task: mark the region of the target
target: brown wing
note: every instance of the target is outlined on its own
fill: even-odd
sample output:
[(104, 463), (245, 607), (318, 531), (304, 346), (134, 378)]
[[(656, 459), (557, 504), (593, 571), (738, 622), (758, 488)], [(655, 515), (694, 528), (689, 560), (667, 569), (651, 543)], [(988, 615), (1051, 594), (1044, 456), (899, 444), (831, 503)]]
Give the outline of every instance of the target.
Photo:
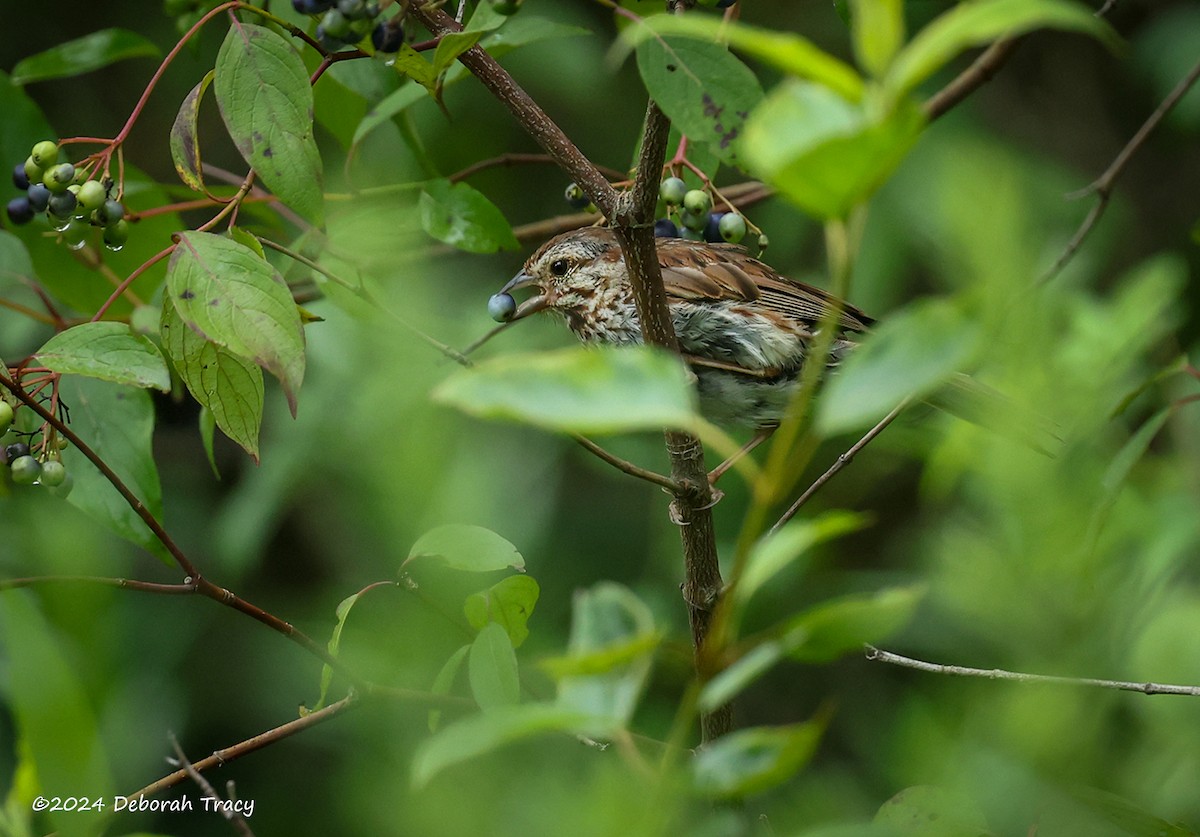
[[(784, 277), (766, 265), (751, 257), (740, 247), (727, 244), (708, 244), (680, 239), (658, 239), (658, 255), (667, 294), (681, 299), (743, 302), (759, 306), (806, 323), (819, 322), (835, 303), (834, 297), (822, 290)], [(839, 323), (844, 330), (862, 332), (874, 321), (854, 306), (842, 302)]]

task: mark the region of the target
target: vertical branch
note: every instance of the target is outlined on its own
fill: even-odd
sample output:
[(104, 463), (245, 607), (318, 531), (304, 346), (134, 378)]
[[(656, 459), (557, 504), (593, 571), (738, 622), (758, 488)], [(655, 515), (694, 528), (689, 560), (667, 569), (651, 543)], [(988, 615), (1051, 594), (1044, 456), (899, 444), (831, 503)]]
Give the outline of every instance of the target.
[[(680, 525), (685, 575), (682, 591), (687, 606), (694, 645), (697, 674), (704, 680), (715, 655), (705, 652), (714, 610), (722, 587), (711, 508), (712, 494), (705, 469), (703, 448), (699, 440), (687, 432), (667, 431), (665, 435), (674, 481), (678, 486), (672, 505), (673, 518)], [(653, 230), (653, 215), (670, 126), (669, 121), (654, 101), (648, 102), (641, 151), (633, 187), (621, 200), (613, 219), (631, 281), (645, 343), (678, 352), (678, 344), (667, 305)], [(702, 740), (709, 741), (733, 729), (730, 705), (701, 716)]]
[[(630, 193), (618, 194), (603, 175), (553, 121), (485, 50), (475, 45), (458, 59), (504, 104), (527, 132), (569, 173), (612, 224), (623, 250), (635, 297), (645, 343), (678, 352), (678, 345), (667, 306), (653, 233), (653, 214), (669, 128), (668, 120), (654, 102), (648, 106), (641, 155), (634, 185)], [(691, 434), (670, 431), (665, 435), (674, 481), (678, 486), (672, 506), (673, 518), (680, 523), (685, 562), (684, 596), (687, 602), (696, 652), (697, 674), (704, 680), (711, 667), (707, 661), (717, 656), (705, 653), (704, 647), (721, 584), (711, 512), (712, 496), (704, 466), (703, 447)], [(410, 12), (436, 36), (462, 29), (454, 20), (438, 9), (413, 5)], [(702, 739), (710, 740), (732, 729), (732, 714), (728, 706), (701, 717)]]

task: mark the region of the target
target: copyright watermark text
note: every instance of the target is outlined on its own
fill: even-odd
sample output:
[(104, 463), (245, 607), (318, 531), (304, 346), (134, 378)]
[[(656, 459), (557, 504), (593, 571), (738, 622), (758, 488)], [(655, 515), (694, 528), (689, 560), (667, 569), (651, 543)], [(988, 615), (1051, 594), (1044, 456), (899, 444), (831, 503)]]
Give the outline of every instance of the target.
[(188, 796), (167, 800), (138, 797), (115, 796), (110, 799), (103, 797), (53, 797), (37, 796), (32, 803), (32, 810), (39, 813), (44, 812), (120, 812), (183, 813), (197, 811), (226, 814), (236, 813), (248, 818), (253, 817), (255, 801), (246, 799), (222, 800), (206, 797), (193, 798)]

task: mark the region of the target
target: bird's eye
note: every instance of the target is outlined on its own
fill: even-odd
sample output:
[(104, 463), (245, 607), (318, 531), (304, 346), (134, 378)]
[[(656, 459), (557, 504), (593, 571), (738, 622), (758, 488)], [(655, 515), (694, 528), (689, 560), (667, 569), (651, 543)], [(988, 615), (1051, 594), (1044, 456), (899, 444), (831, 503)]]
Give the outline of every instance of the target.
[(557, 259), (550, 265), (551, 272), (556, 276), (563, 276), (568, 272), (569, 266), (569, 262), (565, 259)]

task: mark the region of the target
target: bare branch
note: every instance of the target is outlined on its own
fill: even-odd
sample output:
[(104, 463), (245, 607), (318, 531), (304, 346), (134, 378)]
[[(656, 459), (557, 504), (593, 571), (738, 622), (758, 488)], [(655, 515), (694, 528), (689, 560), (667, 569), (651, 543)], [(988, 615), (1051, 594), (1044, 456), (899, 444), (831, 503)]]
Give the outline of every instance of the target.
[(923, 104), (924, 113), (930, 122), (940, 117), (964, 100), (977, 89), (992, 79), (999, 70), (1005, 65), (1022, 38), (1008, 38), (993, 43), (964, 71)]
[(1174, 685), (1145, 682), (1122, 681), (1035, 674), (1009, 671), (1000, 669), (983, 669), (933, 663), (904, 656), (867, 645), (865, 653), (867, 659), (932, 673), (1041, 684), (1090, 687), (1137, 692), (1149, 695), (1164, 694), (1200, 697), (1200, 686)]
[(1178, 102), (1187, 93), (1200, 77), (1200, 62), (1198, 62), (1161, 103), (1121, 151), (1102, 175), (1090, 185), (1068, 197), (1080, 197), (1092, 194), (1097, 195), (1097, 201), (1050, 270), (1039, 279), (1039, 284), (1044, 284), (1055, 278), (1073, 257), (1099, 220), (1107, 207), (1113, 188), (1131, 159), (1144, 145), (1149, 136)]

